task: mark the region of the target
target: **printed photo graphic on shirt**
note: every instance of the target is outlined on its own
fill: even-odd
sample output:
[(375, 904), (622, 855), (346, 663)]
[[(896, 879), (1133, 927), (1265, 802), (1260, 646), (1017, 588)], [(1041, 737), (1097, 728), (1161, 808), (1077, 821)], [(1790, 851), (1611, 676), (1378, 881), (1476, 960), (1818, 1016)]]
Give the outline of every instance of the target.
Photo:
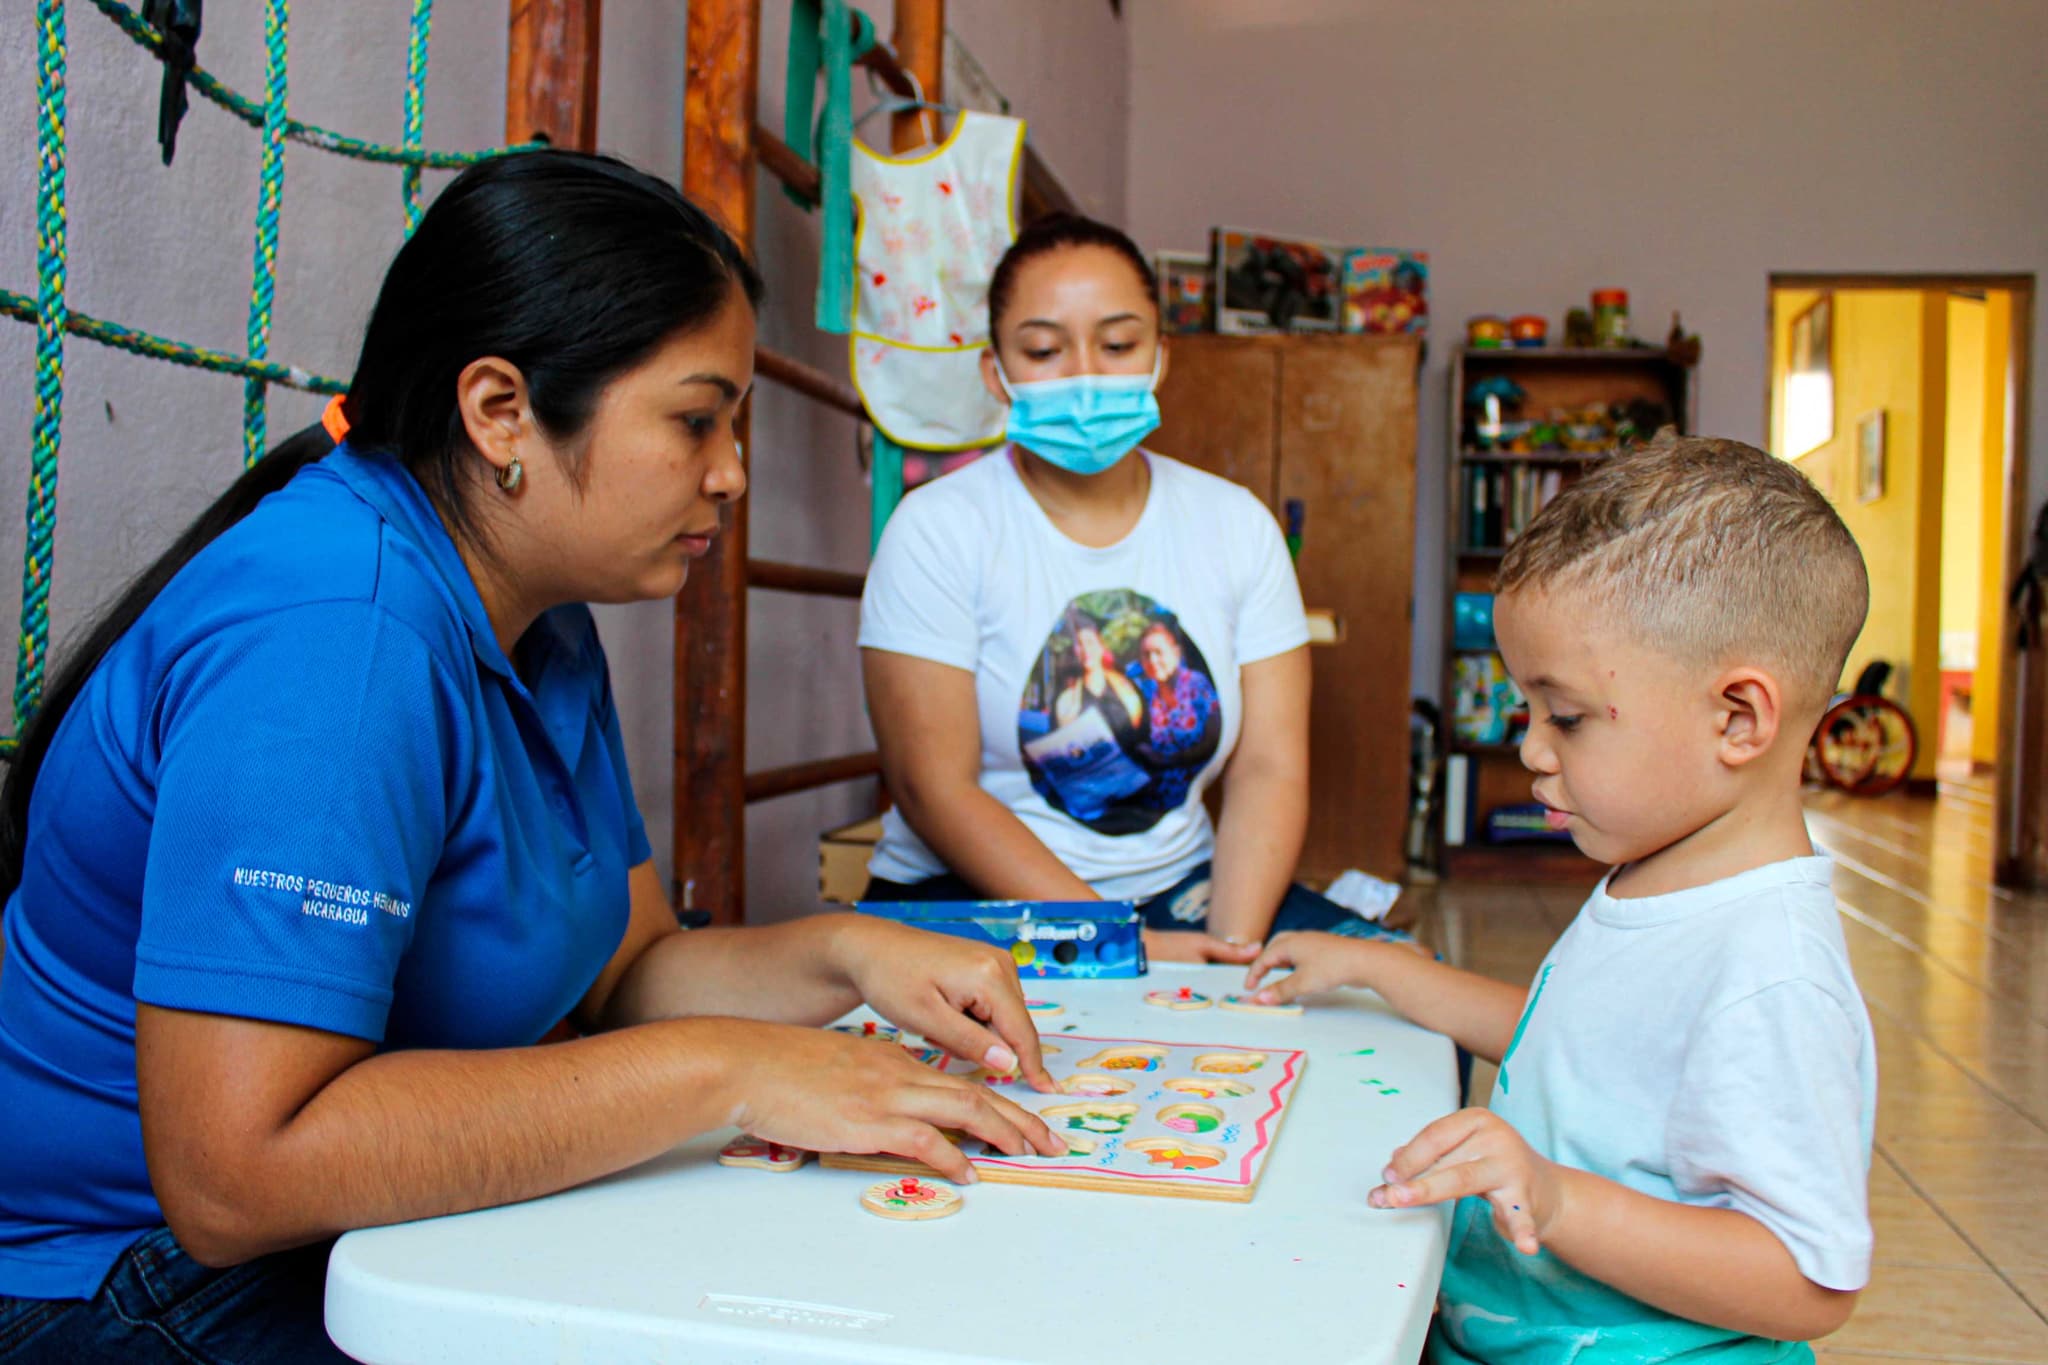
[(1101, 834), (1126, 835), (1145, 832), (1187, 801), (1198, 774), (1217, 752), (1223, 729), (1222, 708), (1205, 659), (1173, 611), (1131, 589), (1110, 589), (1079, 595), (1064, 608), (1026, 682), (1020, 705), (1019, 744), (1033, 787), (1051, 806)]

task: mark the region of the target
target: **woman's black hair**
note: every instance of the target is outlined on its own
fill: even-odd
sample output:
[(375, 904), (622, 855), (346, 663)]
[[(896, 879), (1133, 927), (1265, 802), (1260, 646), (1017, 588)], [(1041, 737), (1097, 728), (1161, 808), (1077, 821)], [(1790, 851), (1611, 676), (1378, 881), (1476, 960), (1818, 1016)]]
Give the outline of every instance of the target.
[[(482, 542), (472, 502), (482, 484), (457, 407), (456, 381), (464, 367), (483, 356), (497, 356), (520, 369), (536, 419), (551, 440), (568, 443), (584, 429), (605, 386), (676, 335), (706, 325), (739, 292), (752, 307), (760, 303), (762, 279), (739, 245), (713, 218), (669, 184), (608, 157), (545, 148), (491, 159), (465, 170), (435, 200), (385, 276), (344, 405), (350, 447), (392, 455), (409, 470), (457, 535)], [(63, 717), (101, 660), (184, 565), (303, 468), (333, 448), (317, 425), (284, 441), (248, 470), (106, 609), (53, 675), (0, 788), (0, 901), (10, 895), (21, 879), (32, 785)]]
[(992, 275), (988, 291), (989, 332), (994, 338), (1010, 301), (1018, 271), (1030, 260), (1059, 249), (1088, 246), (1104, 247), (1120, 255), (1131, 265), (1145, 288), (1148, 297), (1157, 300), (1157, 278), (1147, 258), (1128, 235), (1113, 226), (1078, 214), (1056, 211), (1033, 220), (1023, 228), (998, 263)]

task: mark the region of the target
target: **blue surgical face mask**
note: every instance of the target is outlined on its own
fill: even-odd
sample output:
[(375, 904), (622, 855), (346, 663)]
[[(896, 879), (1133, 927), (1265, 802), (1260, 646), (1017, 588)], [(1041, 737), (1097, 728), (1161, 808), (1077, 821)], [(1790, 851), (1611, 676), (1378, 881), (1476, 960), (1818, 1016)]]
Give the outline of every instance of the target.
[(1160, 425), (1161, 415), (1155, 392), (1164, 352), (1162, 347), (1155, 355), (1155, 366), (1149, 375), (1087, 374), (1012, 385), (997, 361), (997, 375), (1011, 401), (1006, 426), (1006, 438), (1056, 466), (1073, 473), (1093, 476), (1114, 466)]

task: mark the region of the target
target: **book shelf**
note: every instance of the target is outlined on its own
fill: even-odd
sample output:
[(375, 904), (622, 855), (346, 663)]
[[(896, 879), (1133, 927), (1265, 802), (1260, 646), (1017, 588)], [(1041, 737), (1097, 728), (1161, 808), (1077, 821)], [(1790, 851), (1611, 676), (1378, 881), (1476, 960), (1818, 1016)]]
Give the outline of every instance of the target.
[[(1528, 714), (1522, 706), (1519, 725), (1497, 652), (1457, 638), (1457, 605), (1461, 594), (1491, 594), (1494, 574), (1518, 531), (1548, 501), (1606, 453), (1588, 448), (1598, 435), (1590, 410), (1634, 406), (1639, 419), (1660, 408), (1682, 433), (1696, 430), (1697, 390), (1693, 366), (1661, 348), (1569, 348), (1487, 349), (1466, 347), (1453, 354), (1448, 397), (1448, 513), (1443, 688), (1447, 749), (1441, 875), (1463, 879), (1592, 882), (1602, 870), (1566, 842), (1488, 842), (1485, 831), (1488, 813), (1531, 802), (1530, 777), (1519, 761), (1519, 739)], [(1523, 395), (1518, 405), (1504, 404), (1499, 428), (1467, 403), (1473, 388), (1490, 380), (1510, 382)]]

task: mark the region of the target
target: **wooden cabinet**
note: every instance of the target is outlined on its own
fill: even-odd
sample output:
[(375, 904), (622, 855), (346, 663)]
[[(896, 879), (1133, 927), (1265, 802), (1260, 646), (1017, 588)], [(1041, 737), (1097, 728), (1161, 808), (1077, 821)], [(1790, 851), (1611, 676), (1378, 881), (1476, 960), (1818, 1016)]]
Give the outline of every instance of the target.
[(1392, 880), (1401, 877), (1407, 807), (1418, 340), (1410, 337), (1342, 336), (1235, 337), (1196, 335), (1173, 337), (1169, 369), (1160, 394), (1164, 421), (1153, 448), (1252, 488), (1280, 518), (1289, 500), (1300, 500), (1305, 516), (1297, 572), (1307, 605), (1335, 613), (1342, 637), (1313, 648), (1311, 815), (1299, 875), (1319, 883), (1352, 866)]

